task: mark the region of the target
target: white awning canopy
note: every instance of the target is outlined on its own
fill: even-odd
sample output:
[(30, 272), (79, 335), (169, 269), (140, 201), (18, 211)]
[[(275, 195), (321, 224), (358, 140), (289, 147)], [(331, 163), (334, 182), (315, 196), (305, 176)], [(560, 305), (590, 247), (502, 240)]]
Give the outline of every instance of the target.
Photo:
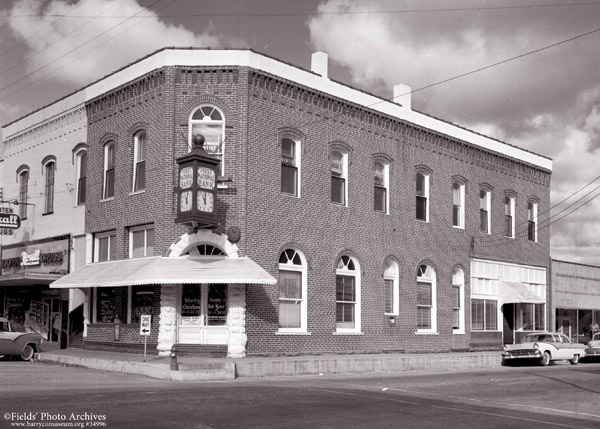
[(536, 303), (540, 304), (546, 302), (545, 298), (540, 296), (532, 290), (532, 287), (526, 284), (517, 282), (500, 281), (500, 296), (502, 304), (509, 303)]
[(78, 288), (128, 286), (152, 284), (194, 284), (198, 283), (249, 284), (267, 284), (272, 285), (277, 282), (270, 274), (249, 258), (205, 257), (198, 257), (185, 256), (176, 258), (162, 257), (157, 257), (126, 259), (89, 264), (69, 274), (50, 284), (50, 288)]

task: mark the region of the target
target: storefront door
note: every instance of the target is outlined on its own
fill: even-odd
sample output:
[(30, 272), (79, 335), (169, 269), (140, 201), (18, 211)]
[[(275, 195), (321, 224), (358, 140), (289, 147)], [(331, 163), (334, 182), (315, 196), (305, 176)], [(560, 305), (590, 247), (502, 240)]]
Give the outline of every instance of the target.
[(48, 333), (46, 338), (43, 339), (49, 342), (60, 344), (62, 320), (61, 315), (61, 296), (54, 296), (52, 297), (44, 297), (42, 302), (45, 309), (44, 316), (44, 326)]
[(182, 344), (215, 345), (228, 343), (227, 308), (227, 285), (221, 284), (186, 284), (181, 287), (178, 335), (178, 343)]

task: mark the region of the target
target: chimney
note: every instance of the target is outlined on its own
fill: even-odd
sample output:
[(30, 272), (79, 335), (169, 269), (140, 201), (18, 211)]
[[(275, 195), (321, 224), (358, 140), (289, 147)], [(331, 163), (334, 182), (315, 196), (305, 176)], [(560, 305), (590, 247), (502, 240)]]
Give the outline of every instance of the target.
[(311, 61), (311, 71), (324, 77), (328, 79), (328, 55), (323, 52), (316, 52), (312, 54)]
[(409, 86), (402, 84), (398, 84), (393, 87), (393, 102), (403, 105), (401, 106), (411, 111), (411, 89)]

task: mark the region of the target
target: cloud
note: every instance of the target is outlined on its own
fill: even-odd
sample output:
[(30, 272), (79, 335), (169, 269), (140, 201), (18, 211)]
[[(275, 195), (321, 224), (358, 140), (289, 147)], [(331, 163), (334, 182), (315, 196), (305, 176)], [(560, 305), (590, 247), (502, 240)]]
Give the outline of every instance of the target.
[[(158, 49), (168, 46), (221, 47), (226, 43), (224, 36), (213, 33), (210, 28), (201, 34), (197, 34), (181, 26), (177, 26), (166, 23), (159, 18), (155, 12), (144, 8), (135, 0), (80, 0), (75, 4), (66, 0), (53, 0), (46, 4), (37, 0), (20, 0), (14, 4), (11, 13), (14, 17), (27, 12), (28, 16), (10, 21), (12, 32), (27, 45), (26, 62), (26, 73), (36, 72), (31, 78), (36, 79), (48, 75), (47, 79), (62, 83), (84, 85), (109, 73)], [(65, 17), (57, 19), (56, 15), (86, 16), (78, 19)], [(127, 20), (121, 17), (133, 16), (137, 17)]]
[[(486, 67), (559, 42), (597, 28), (598, 16), (594, 7), (548, 7), (520, 9), (414, 13), (406, 10), (440, 8), (439, 2), (424, 0), (416, 3), (400, 0), (363, 2), (359, 0), (327, 0), (320, 4), (318, 12), (307, 21), (313, 47), (328, 53), (331, 61), (347, 69), (355, 86), (388, 98), (395, 84), (404, 83), (413, 88), (413, 108), (554, 159), (551, 195), (552, 204), (556, 204), (595, 178), (600, 172), (600, 87), (597, 82), (600, 47), (594, 34), (491, 67)], [(552, 255), (571, 255), (579, 262), (600, 264), (600, 231), (596, 226), (600, 210), (600, 197), (551, 226)], [(419, 91), (423, 87), (483, 68), (487, 69)], [(445, 9), (464, 8), (464, 4), (451, 0), (443, 4)], [(560, 204), (552, 213), (566, 207)], [(565, 204), (575, 201), (582, 193)]]

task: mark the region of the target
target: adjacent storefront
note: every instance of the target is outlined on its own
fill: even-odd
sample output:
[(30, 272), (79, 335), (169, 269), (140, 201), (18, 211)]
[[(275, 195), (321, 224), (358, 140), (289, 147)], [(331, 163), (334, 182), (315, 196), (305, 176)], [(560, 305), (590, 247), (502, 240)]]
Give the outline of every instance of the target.
[(19, 329), (28, 332), (37, 332), (50, 344), (48, 348), (65, 346), (67, 331), (68, 292), (50, 289), (49, 284), (67, 274), (69, 268), (70, 236), (63, 236), (27, 243), (21, 243), (2, 247), (2, 269), (0, 279), (0, 304), (1, 314), (6, 317)]

